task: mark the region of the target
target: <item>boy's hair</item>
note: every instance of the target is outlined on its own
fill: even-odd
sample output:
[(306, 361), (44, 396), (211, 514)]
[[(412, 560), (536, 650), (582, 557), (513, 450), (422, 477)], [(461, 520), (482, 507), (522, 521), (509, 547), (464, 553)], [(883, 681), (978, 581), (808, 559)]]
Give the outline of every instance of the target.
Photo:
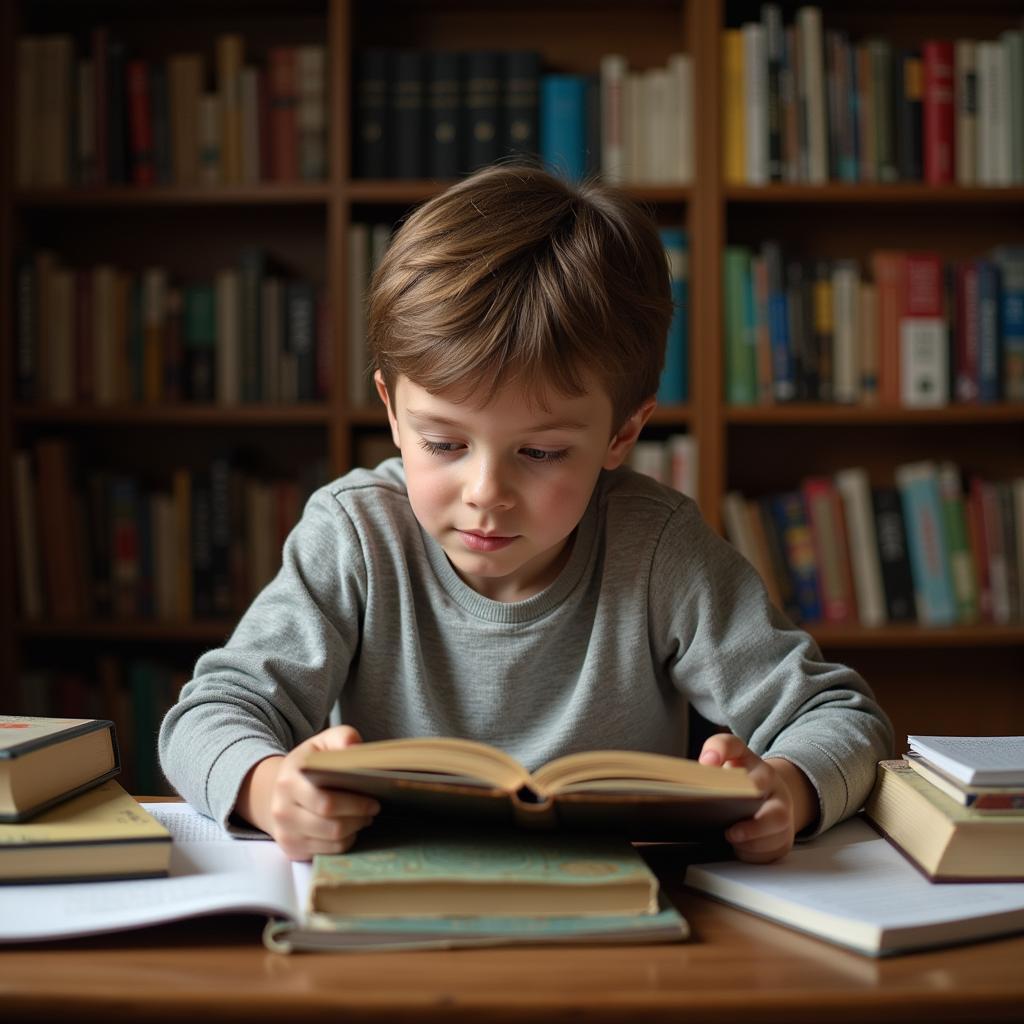
[(673, 308), (665, 253), (656, 226), (636, 204), (616, 189), (592, 181), (573, 186), (531, 166), (496, 165), (476, 173), (419, 207), (401, 227), (374, 275), (369, 300), (369, 344), (375, 367), (381, 371), (393, 404), (396, 379), (402, 375), (433, 394), (451, 389), (463, 400), (486, 403), (501, 388), (514, 384), (539, 402), (549, 386), (568, 397), (584, 394), (586, 370), (604, 386), (613, 406), (613, 430), (657, 390)]

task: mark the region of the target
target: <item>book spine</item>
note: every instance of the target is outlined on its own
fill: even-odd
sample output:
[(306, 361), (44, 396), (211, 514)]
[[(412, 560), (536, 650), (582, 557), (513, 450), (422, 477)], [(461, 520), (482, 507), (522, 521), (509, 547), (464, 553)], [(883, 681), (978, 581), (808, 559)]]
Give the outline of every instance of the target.
[(826, 622), (845, 623), (854, 620), (854, 600), (848, 561), (846, 532), (839, 495), (832, 480), (824, 477), (811, 477), (804, 481), (801, 488), (811, 532), (818, 572), (819, 591), (823, 617)]
[(749, 287), (751, 251), (743, 247), (728, 246), (723, 254), (725, 287), (726, 398), (729, 403), (735, 405), (751, 405), (756, 403), (756, 353), (747, 320), (747, 292)]
[(835, 485), (842, 501), (845, 522), (847, 526), (853, 583), (859, 621), (863, 626), (876, 627), (886, 622), (885, 598), (869, 481), (865, 469), (856, 468), (838, 472), (835, 477)]
[(583, 76), (547, 74), (541, 80), (541, 151), (544, 163), (549, 171), (570, 181), (580, 181), (586, 174), (586, 126), (585, 109), (586, 81)]
[(955, 44), (954, 57), (954, 94), (956, 110), (955, 136), (956, 144), (955, 177), (959, 184), (968, 186), (976, 184), (977, 113), (978, 107), (976, 59), (976, 43), (971, 39), (958, 39)]
[(886, 605), (886, 618), (892, 622), (914, 621), (916, 615), (914, 590), (904, 516), (899, 493), (895, 488), (883, 487), (872, 490), (872, 503), (875, 520), (876, 534)]
[[(502, 59), (499, 53), (474, 49), (465, 55), (466, 80), (465, 94), (467, 127), (467, 170), (472, 171), (494, 162), (500, 154), (501, 132), (501, 101)], [(544, 119), (542, 115), (541, 123), (543, 129)]]
[(1001, 284), (999, 266), (990, 260), (984, 259), (976, 262), (978, 278), (978, 397), (981, 402), (997, 402), (1002, 396), (1002, 350), (1000, 326), (1000, 298)]
[(502, 120), (504, 136), (502, 151), (505, 156), (533, 161), (538, 158), (540, 151), (540, 105), (541, 55), (535, 51), (511, 51), (503, 55), (503, 98), (504, 116)]
[(602, 121), (601, 130), (601, 169), (604, 180), (611, 184), (620, 184), (625, 181), (624, 98), (625, 79), (627, 74), (627, 63), (625, 58), (617, 54), (605, 54), (600, 60), (600, 80)]
[(392, 134), (389, 127), (388, 89), (392, 74), (392, 53), (382, 49), (367, 49), (357, 57), (356, 98), (356, 123), (355, 162), (358, 174), (362, 178), (386, 178), (390, 167), (389, 144)]
[(978, 621), (979, 611), (977, 589), (977, 577), (968, 535), (966, 509), (958, 470), (952, 463), (944, 462), (938, 466), (938, 482), (942, 511), (945, 544), (949, 555), (950, 570), (957, 609), (957, 621), (968, 624)]
[(772, 394), (775, 401), (784, 402), (793, 400), (798, 392), (792, 344), (782, 251), (777, 242), (765, 242), (762, 248), (766, 268), (768, 299), (768, 325), (772, 367)]
[(425, 117), (425, 55), (421, 51), (402, 50), (395, 53), (391, 97), (391, 124), (393, 129), (391, 177), (407, 179), (416, 179), (424, 176), (426, 164), (426, 148), (424, 135)]
[(772, 513), (783, 544), (783, 548), (801, 620), (805, 622), (816, 622), (822, 618), (815, 551), (803, 499), (799, 492), (790, 492), (771, 499)]
[(462, 119), (463, 109), (460, 53), (433, 50), (426, 57), (426, 80), (427, 134), (427, 167), (432, 177), (442, 180), (455, 178), (464, 165)]
[(721, 41), (722, 46), (724, 167), (725, 179), (728, 184), (744, 184), (746, 179), (745, 132), (746, 112), (744, 106), (744, 56), (742, 32), (738, 29), (727, 29), (722, 32)]
[(954, 54), (952, 42), (929, 39), (922, 44), (922, 55), (924, 84), (923, 95), (924, 163), (925, 181), (931, 185), (954, 182), (954, 87), (953, 76)]
[[(295, 47), (273, 47), (268, 52), (269, 129), (272, 146), (271, 175), (274, 181), (288, 182), (298, 180), (300, 175), (298, 151), (298, 81), (297, 52)], [(363, 139), (360, 135), (360, 143), (356, 153), (363, 152)], [(357, 91), (362, 89), (361, 81), (357, 86)]]
[(686, 402), (688, 394), (688, 253), (685, 233), (681, 229), (664, 228), (659, 232), (668, 260), (672, 298), (674, 308), (666, 345), (665, 360), (658, 391), (658, 401), (668, 405)]
[(1024, 247), (1004, 247), (994, 251), (992, 257), (1000, 272), (1001, 279), (1000, 300), (1002, 364), (1001, 384), (1002, 397), (1008, 401), (1024, 401)]
[(949, 400), (947, 331), (943, 313), (943, 274), (941, 257), (930, 253), (911, 253), (906, 255), (904, 280), (906, 287), (903, 310), (900, 322), (900, 378), (902, 404), (908, 407), (934, 407), (943, 405)]

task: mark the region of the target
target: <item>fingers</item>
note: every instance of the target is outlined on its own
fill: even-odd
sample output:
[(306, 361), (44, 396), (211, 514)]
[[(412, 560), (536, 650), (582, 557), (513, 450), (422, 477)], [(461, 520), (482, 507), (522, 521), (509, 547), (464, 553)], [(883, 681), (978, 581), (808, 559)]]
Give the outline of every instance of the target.
[(341, 749), (361, 743), (362, 739), (360, 734), (354, 727), (347, 725), (341, 725), (331, 727), (316, 734), (304, 743), (301, 747), (317, 750), (326, 750)]
[(699, 759), (700, 763), (708, 765), (726, 765), (741, 766), (750, 770), (762, 763), (760, 758), (755, 755), (739, 737), (728, 733), (719, 733), (708, 738), (703, 745)]
[(793, 843), (793, 831), (792, 808), (786, 800), (779, 798), (771, 798), (765, 802), (753, 817), (732, 826), (725, 831), (725, 838), (733, 847), (738, 859), (754, 863), (765, 863), (779, 858), (789, 851)]

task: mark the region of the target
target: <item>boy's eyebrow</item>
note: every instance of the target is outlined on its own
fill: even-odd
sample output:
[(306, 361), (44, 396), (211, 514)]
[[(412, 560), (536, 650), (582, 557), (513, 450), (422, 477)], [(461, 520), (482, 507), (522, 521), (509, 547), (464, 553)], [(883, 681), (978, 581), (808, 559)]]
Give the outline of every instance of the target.
[[(537, 423), (525, 428), (524, 433), (530, 433), (560, 430), (586, 430), (588, 425), (572, 420), (551, 420)], [(409, 417), (421, 423), (442, 426), (454, 427), (458, 428), (462, 425), (454, 420), (424, 411), (413, 409), (406, 409)]]

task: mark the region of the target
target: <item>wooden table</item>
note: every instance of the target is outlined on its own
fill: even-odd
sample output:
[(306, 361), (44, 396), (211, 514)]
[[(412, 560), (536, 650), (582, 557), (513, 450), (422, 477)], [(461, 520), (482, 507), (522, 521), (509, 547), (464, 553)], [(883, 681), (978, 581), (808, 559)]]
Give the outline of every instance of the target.
[(261, 919), (211, 917), (143, 931), (54, 944), (0, 948), (0, 1020), (190, 1020), (203, 1024), (208, 1020), (372, 1022), (526, 1022), (559, 1021), (697, 1024), (704, 1022), (809, 1022), (1024, 1021), (1024, 936), (881, 960), (868, 959), (719, 904), (674, 886), (664, 865), (657, 865), (669, 892), (693, 928), (689, 943), (629, 947), (521, 948), (414, 953), (278, 955), (260, 945)]

